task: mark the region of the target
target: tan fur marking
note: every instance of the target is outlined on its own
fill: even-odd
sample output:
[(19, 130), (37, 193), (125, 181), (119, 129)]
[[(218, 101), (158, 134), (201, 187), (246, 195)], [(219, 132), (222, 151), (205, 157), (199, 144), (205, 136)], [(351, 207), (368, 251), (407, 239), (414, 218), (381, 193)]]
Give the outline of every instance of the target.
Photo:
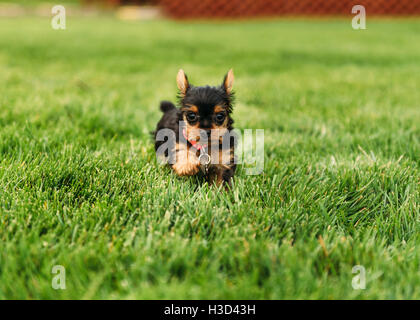
[(200, 164), (196, 155), (194, 151), (188, 148), (186, 144), (182, 143), (181, 144), (177, 143), (176, 146), (177, 153), (176, 156), (176, 163), (172, 167), (177, 174), (181, 176), (189, 176), (197, 174), (199, 170)]
[(216, 105), (214, 108), (214, 113), (218, 113), (226, 110), (225, 109), (225, 108), (219, 105)]
[(191, 111), (195, 113), (198, 113), (198, 107), (194, 105), (186, 105), (186, 107), (183, 107), (182, 110)]
[(176, 81), (177, 79), (177, 85), (182, 95), (185, 95), (189, 85), (187, 78), (184, 71), (181, 69), (180, 69), (177, 75)]
[(227, 74), (226, 77), (224, 84), (225, 89), (227, 93), (231, 93), (232, 91), (233, 84), (234, 80), (234, 76), (233, 71), (234, 70), (230, 69)]

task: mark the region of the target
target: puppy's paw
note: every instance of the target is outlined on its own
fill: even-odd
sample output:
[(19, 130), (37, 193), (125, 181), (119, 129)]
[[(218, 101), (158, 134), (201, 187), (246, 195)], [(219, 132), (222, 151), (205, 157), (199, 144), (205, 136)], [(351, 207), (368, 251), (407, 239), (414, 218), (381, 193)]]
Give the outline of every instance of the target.
[(187, 148), (186, 144), (177, 144), (176, 149), (176, 163), (172, 165), (172, 169), (180, 176), (190, 176), (194, 175), (198, 173), (200, 169), (200, 163), (194, 151)]
[(193, 161), (179, 161), (172, 166), (173, 169), (178, 175), (183, 176), (190, 176), (194, 175), (198, 173), (200, 168), (199, 165), (200, 165), (198, 161), (197, 162)]

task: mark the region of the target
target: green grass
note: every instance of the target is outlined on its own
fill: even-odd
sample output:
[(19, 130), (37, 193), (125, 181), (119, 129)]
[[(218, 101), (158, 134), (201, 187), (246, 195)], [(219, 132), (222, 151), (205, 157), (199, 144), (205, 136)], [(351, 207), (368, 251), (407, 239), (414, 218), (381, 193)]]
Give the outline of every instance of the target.
[[(58, 299), (139, 298), (317, 299), (420, 298), (419, 128), (420, 112), (420, 20), (368, 20), (368, 30), (353, 31), (349, 20), (288, 20), (220, 23), (180, 23), (164, 21), (128, 23), (102, 17), (88, 19), (68, 18), (66, 31), (52, 31), (49, 19), (34, 18), (2, 19), (0, 25), (0, 298)], [(230, 66), (235, 69), (237, 101), (234, 113), (236, 128), (265, 129), (265, 166), (263, 175), (248, 177), (240, 167), (231, 193), (221, 192), (193, 178), (183, 179), (157, 165), (149, 134), (161, 115), (157, 108), (161, 99), (174, 100), (176, 93), (175, 75), (181, 66), (194, 84), (217, 84)], [(367, 272), (366, 290), (354, 290), (351, 286), (353, 265), (364, 265)], [(53, 265), (65, 265), (67, 290), (51, 289)]]

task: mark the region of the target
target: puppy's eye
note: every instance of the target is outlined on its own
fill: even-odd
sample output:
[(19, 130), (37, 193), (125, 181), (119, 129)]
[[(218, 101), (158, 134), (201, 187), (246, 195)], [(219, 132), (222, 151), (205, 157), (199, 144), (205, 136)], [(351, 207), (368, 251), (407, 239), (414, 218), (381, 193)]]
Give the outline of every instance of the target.
[(225, 114), (223, 113), (219, 113), (217, 114), (216, 115), (216, 121), (219, 123), (223, 123), (223, 122), (225, 119)]
[(197, 115), (193, 112), (188, 112), (186, 116), (187, 120), (190, 122), (195, 122), (197, 119)]

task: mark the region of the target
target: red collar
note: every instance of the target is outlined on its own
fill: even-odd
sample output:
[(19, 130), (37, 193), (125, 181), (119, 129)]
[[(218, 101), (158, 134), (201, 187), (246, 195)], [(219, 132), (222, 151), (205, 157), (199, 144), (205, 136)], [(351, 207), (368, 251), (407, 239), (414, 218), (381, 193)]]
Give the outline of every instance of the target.
[(192, 147), (198, 150), (204, 149), (207, 148), (207, 144), (203, 145), (199, 144), (196, 140), (189, 140), (187, 137), (185, 129), (183, 131), (183, 135), (186, 140), (192, 145)]

